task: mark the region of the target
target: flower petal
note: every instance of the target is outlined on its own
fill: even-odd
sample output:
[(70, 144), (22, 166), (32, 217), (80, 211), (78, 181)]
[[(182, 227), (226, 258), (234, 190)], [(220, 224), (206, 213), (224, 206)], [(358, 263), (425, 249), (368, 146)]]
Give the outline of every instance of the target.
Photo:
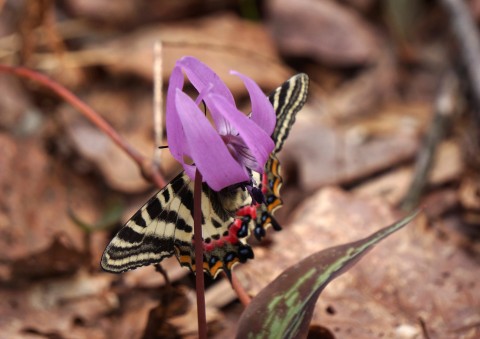
[[(222, 96), (233, 105), (235, 105), (234, 97), (229, 89), (213, 70), (197, 59), (190, 56), (186, 56), (177, 61), (176, 65), (182, 68), (192, 84), (201, 95), (202, 93), (202, 99), (206, 99), (205, 102), (208, 108), (210, 104), (204, 95), (206, 91), (218, 94)], [(227, 135), (231, 130), (227, 120), (226, 122), (221, 116), (214, 120), (215, 124), (220, 134)]]
[[(184, 154), (192, 158), (202, 175), (205, 182), (213, 189), (217, 191), (231, 185), (249, 180), (249, 176), (245, 168), (235, 160), (228, 150), (220, 136), (192, 99), (178, 89), (177, 88), (175, 99), (177, 111), (185, 134), (187, 136), (186, 141), (188, 145), (188, 153)], [(185, 164), (182, 154), (182, 158), (176, 158), (180, 163)], [(187, 173), (193, 179), (190, 169)]]
[(241, 112), (234, 106), (229, 103), (221, 96), (214, 94), (209, 94), (212, 103), (210, 109), (213, 117), (216, 115), (222, 115), (233, 127), (238, 132), (240, 137), (248, 148), (251, 154), (257, 162), (257, 166), (254, 168), (249, 167), (258, 172), (263, 173), (264, 166), (270, 154), (274, 148), (274, 143), (269, 134), (268, 134), (253, 121)]
[(175, 100), (177, 89), (183, 89), (184, 77), (180, 67), (174, 67), (170, 76), (166, 102), (166, 126), (169, 149), (175, 159), (183, 158), (183, 154), (185, 154), (186, 145), (184, 132), (179, 117)]
[(199, 93), (205, 88), (211, 86), (211, 92), (221, 95), (229, 102), (234, 105), (235, 103), (234, 98), (231, 92), (225, 84), (212, 69), (194, 57), (186, 56), (177, 61), (177, 65), (182, 68), (190, 81)]
[(269, 135), (273, 133), (275, 127), (276, 121), (276, 115), (274, 109), (272, 105), (267, 97), (256, 83), (250, 78), (240, 73), (235, 71), (229, 72), (240, 77), (244, 83), (249, 93), (252, 104), (252, 110), (251, 119)]

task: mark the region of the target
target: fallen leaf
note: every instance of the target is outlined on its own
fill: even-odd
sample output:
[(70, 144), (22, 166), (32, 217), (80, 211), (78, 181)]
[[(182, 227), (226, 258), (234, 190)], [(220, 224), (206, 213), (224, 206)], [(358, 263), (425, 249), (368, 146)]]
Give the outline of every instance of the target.
[[(350, 183), (410, 159), (412, 159), (420, 144), (418, 135), (423, 124), (419, 117), (411, 117), (400, 110), (391, 113), (381, 112), (363, 119), (361, 123), (345, 125), (332, 122), (328, 119), (317, 114), (314, 106), (307, 105), (298, 116), (283, 151), (279, 156), (286, 178), (293, 174), (303, 192), (308, 192), (325, 185)], [(412, 109), (410, 114), (414, 114), (416, 110)]]
[(343, 5), (333, 1), (298, 0), (293, 2), (286, 0), (272, 0), (267, 2), (268, 24), (275, 40), (281, 52), (286, 55), (300, 57), (310, 57), (320, 62), (335, 66), (354, 66), (363, 65), (374, 62), (379, 52), (379, 42), (372, 27), (354, 11)]
[[(403, 166), (396, 169), (385, 174), (377, 176), (364, 182), (352, 191), (363, 197), (373, 196), (382, 197), (391, 204), (395, 205), (399, 204), (406, 194), (412, 182), (414, 170), (413, 165), (409, 166)], [(463, 171), (460, 150), (457, 144), (451, 141), (447, 141), (440, 144), (438, 148), (430, 175), (427, 179), (430, 187), (440, 186), (460, 179)]]
[(153, 81), (153, 47), (156, 42), (162, 42), (163, 46), (162, 62), (164, 80), (168, 78), (177, 60), (187, 54), (198, 58), (217, 72), (235, 96), (246, 93), (243, 83), (236, 77), (229, 74), (232, 69), (252, 77), (260, 86), (268, 90), (273, 89), (286, 80), (293, 72), (284, 66), (277, 55), (275, 47), (265, 29), (262, 25), (241, 19), (227, 12), (198, 19), (163, 25), (154, 25), (142, 28), (120, 38), (99, 44), (86, 46), (82, 52), (70, 55), (72, 63), (82, 63), (82, 59), (87, 57), (97, 65), (103, 65), (114, 74), (135, 74), (149, 81)]

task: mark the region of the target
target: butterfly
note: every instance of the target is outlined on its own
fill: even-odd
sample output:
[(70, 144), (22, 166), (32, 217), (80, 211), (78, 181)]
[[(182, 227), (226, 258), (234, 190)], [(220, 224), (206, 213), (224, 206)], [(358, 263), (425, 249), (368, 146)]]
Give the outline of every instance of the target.
[[(272, 215), (282, 204), (280, 197), (280, 190), (282, 183), (280, 172), (280, 165), (276, 155), (281, 149), (295, 120), (296, 113), (303, 107), (306, 100), (309, 80), (307, 74), (298, 74), (287, 81), (269, 95), (269, 99), (276, 113), (276, 123), (272, 136), (276, 146), (268, 159), (263, 174), (253, 172), (252, 177), (257, 189), (261, 190), (264, 196), (264, 203), (256, 203), (244, 188), (232, 186), (217, 192), (211, 189), (206, 183), (202, 183), (202, 230), (204, 253), (202, 266), (205, 272), (214, 278), (223, 270), (229, 277), (233, 266), (238, 263), (243, 263), (254, 257), (252, 249), (245, 241), (252, 233), (260, 241), (265, 235), (265, 231), (270, 225), (276, 230), (282, 229)], [(175, 255), (181, 265), (189, 268), (195, 273), (195, 251), (193, 243), (193, 229), (194, 183), (183, 171), (139, 209), (115, 236), (104, 251), (101, 261), (101, 267), (107, 272), (118, 273), (142, 266), (158, 263), (165, 258)]]

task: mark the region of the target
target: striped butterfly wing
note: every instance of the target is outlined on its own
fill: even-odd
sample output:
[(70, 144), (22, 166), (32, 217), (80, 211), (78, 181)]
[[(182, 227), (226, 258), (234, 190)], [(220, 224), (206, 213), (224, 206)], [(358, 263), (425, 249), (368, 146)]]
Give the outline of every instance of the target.
[(277, 118), (276, 125), (271, 137), (275, 142), (275, 148), (273, 152), (273, 156), (280, 151), (284, 143), (295, 120), (296, 115), (304, 105), (307, 98), (309, 79), (307, 75), (303, 73), (295, 75), (269, 95), (269, 99), (275, 109)]
[[(183, 171), (158, 193), (154, 196), (138, 211), (132, 217), (111, 241), (104, 252), (101, 261), (101, 267), (108, 272), (119, 273), (142, 266), (158, 263), (165, 258), (175, 254), (181, 265), (195, 271), (194, 249), (193, 242), (193, 199), (194, 183)], [(204, 258), (203, 267), (207, 273), (214, 277), (222, 270), (230, 272), (232, 266), (238, 262), (244, 262), (254, 256), (251, 249), (237, 234), (240, 227), (235, 221), (234, 214), (226, 209), (221, 199), (226, 193), (220, 194), (212, 190), (204, 183), (202, 187), (202, 229), (204, 241)], [(235, 196), (227, 195), (231, 199), (235, 199), (240, 207), (251, 203), (251, 199), (242, 191), (238, 191)]]
[[(269, 96), (277, 115), (277, 123), (271, 138), (275, 141), (275, 149), (267, 163), (263, 177), (259, 173), (254, 173), (266, 197), (266, 205), (252, 206), (251, 196), (241, 189), (214, 191), (204, 183), (202, 187), (202, 230), (204, 251), (203, 266), (205, 272), (214, 277), (222, 270), (229, 274), (235, 264), (253, 258), (253, 251), (246, 241), (252, 228), (257, 238), (261, 238), (268, 226), (272, 224), (275, 229), (279, 229), (279, 224), (273, 219), (272, 212), (281, 206), (279, 192), (282, 181), (279, 173), (280, 169), (275, 153), (280, 150), (298, 111), (304, 105), (308, 84), (308, 78), (304, 73), (293, 77), (277, 89)], [(102, 268), (108, 272), (119, 273), (142, 266), (158, 263), (165, 258), (175, 255), (182, 266), (195, 270), (193, 238), (193, 182), (183, 171), (143, 206), (123, 227), (111, 241), (104, 252), (101, 261)]]
[(256, 206), (256, 210), (246, 213), (240, 209), (239, 213), (245, 221), (250, 221), (249, 227), (253, 230), (254, 235), (259, 241), (265, 236), (267, 227), (271, 226), (278, 231), (282, 228), (273, 216), (273, 213), (282, 206), (282, 201), (280, 197), (280, 189), (283, 183), (281, 175), (280, 163), (275, 155), (281, 150), (284, 143), (295, 120), (296, 115), (304, 105), (306, 101), (308, 91), (309, 79), (306, 74), (298, 74), (290, 79), (269, 95), (269, 99), (275, 109), (277, 117), (276, 125), (271, 137), (275, 142), (275, 148), (265, 166), (265, 170), (261, 178), (261, 188), (265, 198), (265, 204), (260, 204)]

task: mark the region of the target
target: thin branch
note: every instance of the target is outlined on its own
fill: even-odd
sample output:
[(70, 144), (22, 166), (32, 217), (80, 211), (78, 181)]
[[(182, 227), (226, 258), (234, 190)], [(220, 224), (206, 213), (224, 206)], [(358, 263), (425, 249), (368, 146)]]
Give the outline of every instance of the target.
[(458, 94), (458, 83), (454, 73), (447, 73), (444, 77), (436, 99), (434, 117), (423, 143), (422, 147), (417, 156), (412, 182), (406, 195), (402, 203), (402, 208), (408, 211), (417, 206), (424, 190), (428, 183), (428, 178), (433, 164), (436, 151), (439, 143), (443, 140), (446, 128), (454, 113), (457, 106), (456, 101)]
[(201, 194), (202, 196), (202, 177), (197, 168), (195, 176), (194, 189), (194, 236), (195, 258), (196, 287), (197, 303), (198, 331), (198, 337), (201, 339), (207, 339), (206, 311), (205, 296), (204, 278), (203, 265), (203, 248), (202, 225)]
[(246, 306), (251, 302), (251, 298), (250, 297), (241, 284), (236, 276), (232, 270), (231, 275), (231, 284), (233, 289), (236, 293), (241, 303), (245, 306)]
[(480, 63), (478, 62), (480, 59), (480, 36), (475, 22), (470, 11), (467, 7), (467, 3), (462, 0), (440, 0), (443, 6), (450, 16), (450, 20), (453, 31), (459, 43), (461, 50), (460, 56), (463, 60), (464, 65), (467, 70), (467, 76), (470, 82), (472, 94), (475, 105), (475, 117), (476, 123), (480, 125)]
[(0, 64), (0, 72), (10, 73), (36, 82), (51, 90), (74, 107), (103, 132), (112, 139), (112, 141), (129, 155), (137, 164), (147, 178), (151, 178), (157, 186), (161, 188), (165, 186), (165, 182), (162, 176), (155, 170), (152, 171), (149, 166), (150, 160), (137, 151), (134, 147), (118, 134), (112, 126), (105, 121), (102, 117), (75, 95), (64, 87), (46, 76), (30, 69), (22, 67), (14, 67)]
[(423, 318), (419, 317), (418, 320), (422, 330), (422, 332), (424, 339), (429, 339), (431, 338), (426, 324)]
[(162, 111), (163, 104), (162, 95), (163, 91), (162, 70), (162, 49), (163, 49), (161, 41), (155, 43), (154, 48), (154, 68), (153, 72), (154, 82), (154, 103), (153, 111), (154, 133), (154, 138), (156, 146), (154, 150), (153, 161), (154, 166), (160, 167), (160, 162), (162, 149), (157, 146), (162, 146), (163, 140), (163, 109)]

